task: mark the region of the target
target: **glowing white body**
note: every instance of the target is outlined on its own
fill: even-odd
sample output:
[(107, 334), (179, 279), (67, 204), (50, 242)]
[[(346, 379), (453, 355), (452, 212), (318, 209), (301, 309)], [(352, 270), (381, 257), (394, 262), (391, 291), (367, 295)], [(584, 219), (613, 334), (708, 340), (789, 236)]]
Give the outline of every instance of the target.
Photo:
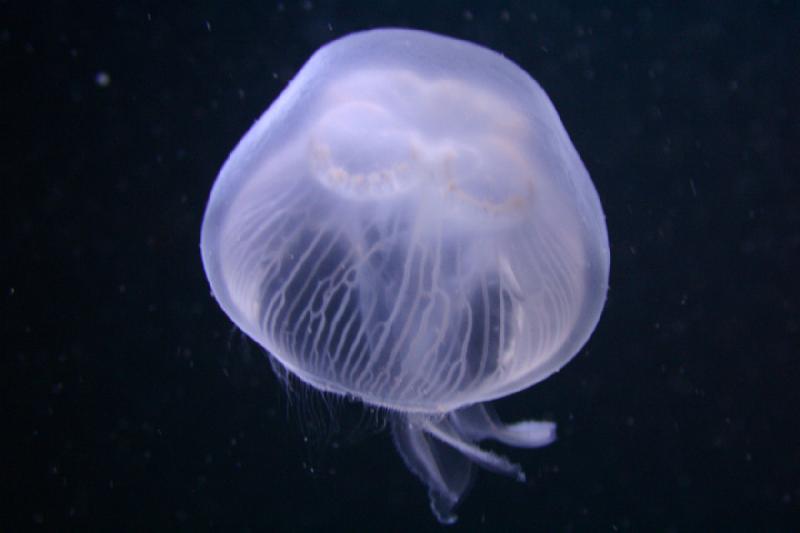
[(529, 387), (558, 370), (576, 354), (594, 329), (605, 301), (609, 268), (609, 248), (604, 217), (596, 191), (546, 94), (524, 71), (498, 54), (475, 45), (427, 33), (408, 30), (376, 30), (347, 36), (320, 49), (241, 141), (224, 166), (214, 186), (203, 223), (202, 248), (204, 265), (217, 301), (236, 324), (299, 378), (321, 390), (350, 395), (398, 413), (393, 422), (395, 441), (408, 466), (429, 485), (433, 510), (442, 522), (455, 520), (452, 510), (468, 484), (470, 460), (494, 470), (521, 476), (520, 468), (474, 444), (487, 437), (518, 446), (540, 446), (554, 439), (554, 424), (530, 422), (505, 426), (479, 403)]

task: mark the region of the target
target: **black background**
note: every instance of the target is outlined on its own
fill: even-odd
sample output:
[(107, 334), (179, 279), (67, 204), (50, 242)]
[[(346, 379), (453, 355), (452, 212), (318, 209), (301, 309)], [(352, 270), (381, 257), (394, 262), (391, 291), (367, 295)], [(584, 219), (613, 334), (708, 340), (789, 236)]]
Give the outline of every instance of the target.
[(483, 472), (461, 508), (457, 530), (618, 531), (796, 531), (800, 523), (800, 302), (797, 279), (800, 251), (800, 10), (796, 2), (563, 2), (407, 2), (326, 3), (312, 2), (0, 2), (1, 93), (3, 141), (3, 400), (0, 530), (146, 531), (437, 530), (422, 486), (405, 468), (385, 432), (332, 433), (308, 421), (321, 403), (302, 392), (290, 401), (257, 347), (242, 339), (210, 296), (199, 257), (199, 232), (204, 206), (216, 173), (232, 147), (317, 47), (354, 30), (384, 26), (416, 27), (475, 41), (507, 55), (535, 77), (549, 93), (596, 183), (607, 217), (612, 253), (611, 289), (603, 317), (591, 341), (563, 371), (530, 390), (496, 403), (504, 418), (543, 417), (559, 423), (559, 441), (541, 451), (506, 450), (530, 475), (527, 486)]

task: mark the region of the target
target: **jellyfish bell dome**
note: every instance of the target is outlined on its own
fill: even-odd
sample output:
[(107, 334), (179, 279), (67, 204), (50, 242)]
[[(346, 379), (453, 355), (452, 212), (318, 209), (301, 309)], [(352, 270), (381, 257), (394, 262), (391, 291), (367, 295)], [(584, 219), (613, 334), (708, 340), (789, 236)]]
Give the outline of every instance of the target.
[[(316, 52), (230, 155), (214, 184), (203, 222), (201, 245), (204, 266), (216, 300), (232, 320), (291, 373), (318, 389), (346, 395), (392, 410), (394, 441), (408, 466), (428, 485), (432, 509), (442, 522), (455, 520), (452, 510), (466, 489), (472, 463), (519, 477), (522, 469), (476, 444), (489, 437), (514, 446), (538, 447), (554, 439), (554, 424), (536, 421), (505, 425), (482, 403), (524, 389), (554, 373), (578, 352), (597, 324), (606, 296), (610, 256), (604, 217), (596, 190), (547, 95), (527, 73), (501, 55), (473, 44), (420, 31), (387, 29), (356, 33), (330, 43)], [(458, 461), (442, 458), (457, 453)]]

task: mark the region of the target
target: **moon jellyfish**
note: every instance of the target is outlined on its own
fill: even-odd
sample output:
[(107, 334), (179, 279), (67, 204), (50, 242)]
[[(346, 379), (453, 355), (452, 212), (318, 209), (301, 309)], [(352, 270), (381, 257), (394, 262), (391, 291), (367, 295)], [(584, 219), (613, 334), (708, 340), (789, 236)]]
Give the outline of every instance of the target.
[(388, 412), (394, 442), (407, 467), (427, 485), (432, 510), (441, 523), (455, 522), (454, 510), (468, 487), (475, 465), (525, 481), (522, 467), (479, 445), (487, 438), (512, 447), (540, 447), (555, 440), (555, 423), (535, 421), (504, 424), (486, 402), (523, 390), (555, 373), (581, 349), (598, 322), (607, 291), (610, 255), (604, 216), (596, 190), (546, 93), (527, 73), (501, 55), (474, 44), (421, 31), (382, 29), (352, 34), (320, 48), (234, 149), (215, 181), (203, 220), (201, 243), (203, 263), (214, 296), (229, 318), (289, 372), (317, 389), (358, 399)]

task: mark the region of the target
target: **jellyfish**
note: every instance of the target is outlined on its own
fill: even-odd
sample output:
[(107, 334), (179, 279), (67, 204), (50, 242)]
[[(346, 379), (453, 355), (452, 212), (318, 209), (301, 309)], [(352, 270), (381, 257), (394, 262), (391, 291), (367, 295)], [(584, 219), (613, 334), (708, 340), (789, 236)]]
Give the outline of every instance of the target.
[(394, 443), (407, 467), (427, 485), (431, 509), (441, 523), (451, 523), (477, 466), (524, 481), (522, 467), (480, 444), (488, 439), (513, 447), (534, 448), (553, 442), (556, 424), (544, 420), (504, 424), (487, 402), (528, 388), (559, 370), (583, 347), (597, 323), (606, 298), (610, 257), (606, 225), (598, 195), (547, 94), (524, 70), (499, 54), (478, 45), (422, 31), (402, 29), (379, 29), (351, 34), (319, 48), (233, 150), (214, 183), (202, 223), (201, 246), (203, 264), (215, 299), (233, 322), (290, 373), (312, 387), (383, 408), (389, 418)]

